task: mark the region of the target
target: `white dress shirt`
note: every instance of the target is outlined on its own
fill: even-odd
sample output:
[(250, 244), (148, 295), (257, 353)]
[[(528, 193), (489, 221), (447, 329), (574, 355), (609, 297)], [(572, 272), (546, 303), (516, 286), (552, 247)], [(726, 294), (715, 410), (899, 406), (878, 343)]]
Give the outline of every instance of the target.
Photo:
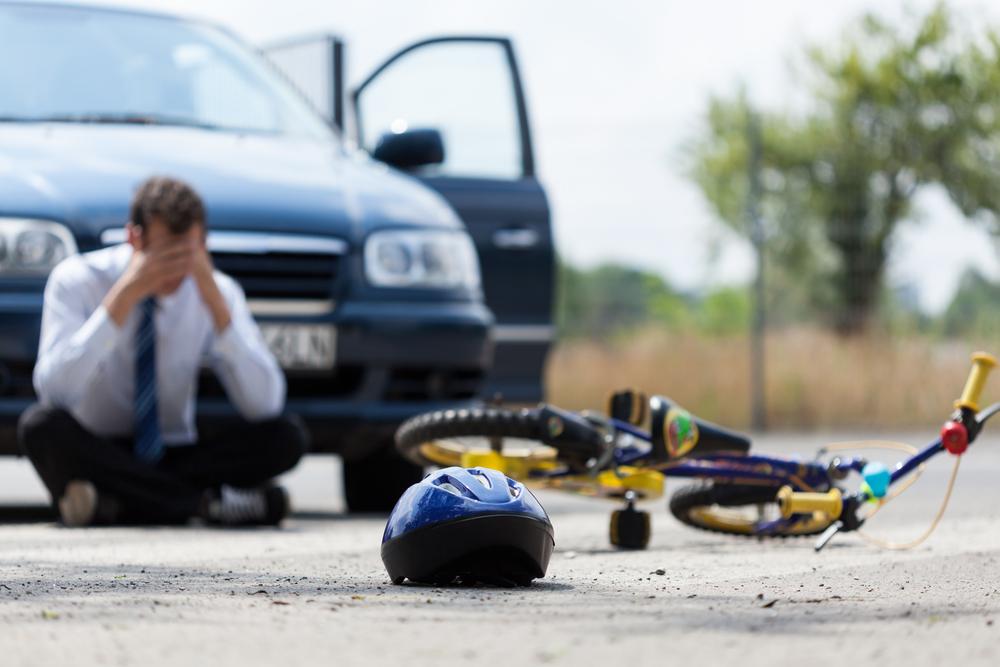
[[(128, 437), (133, 433), (135, 365), (135, 331), (139, 321), (139, 308), (133, 309), (122, 327), (117, 326), (101, 303), (110, 289), (123, 273), (132, 255), (131, 245), (123, 244), (64, 259), (52, 272), (45, 288), (39, 352), (33, 376), (35, 390), (43, 403), (67, 409), (86, 429), (105, 437)], [(242, 289), (233, 279), (216, 270), (214, 277), (230, 311), (231, 322), (223, 332), (215, 333), (213, 320), (192, 276), (187, 277), (176, 292), (159, 298), (155, 316), (158, 413), (163, 440), (166, 445), (189, 444), (198, 440), (194, 420), (198, 373), (203, 364), (215, 372), (235, 408), (249, 421), (276, 417), (284, 408), (286, 386), (283, 373), (267, 347), (249, 311)]]

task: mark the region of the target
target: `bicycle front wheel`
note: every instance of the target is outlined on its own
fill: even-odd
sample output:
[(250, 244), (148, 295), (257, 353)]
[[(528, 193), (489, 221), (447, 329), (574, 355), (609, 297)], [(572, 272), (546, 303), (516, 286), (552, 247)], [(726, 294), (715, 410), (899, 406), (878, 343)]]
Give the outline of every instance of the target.
[(780, 517), (776, 499), (778, 487), (710, 482), (682, 487), (671, 496), (668, 507), (674, 517), (687, 526), (706, 531), (751, 537), (792, 537), (816, 535), (822, 533), (834, 520), (826, 514), (816, 513), (801, 520), (774, 528), (774, 521)]

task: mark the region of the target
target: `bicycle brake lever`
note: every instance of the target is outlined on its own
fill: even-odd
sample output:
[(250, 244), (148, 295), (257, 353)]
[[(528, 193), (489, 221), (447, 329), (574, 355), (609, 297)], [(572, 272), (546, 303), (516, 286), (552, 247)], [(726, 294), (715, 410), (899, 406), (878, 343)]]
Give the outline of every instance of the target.
[(586, 468), (588, 474), (592, 477), (596, 477), (601, 471), (605, 470), (614, 459), (614, 454), (616, 445), (615, 430), (610, 420), (599, 413), (585, 411), (580, 414), (592, 425), (600, 430), (604, 448), (600, 455), (587, 461)]
[(592, 465), (588, 465), (590, 477), (596, 477), (602, 471), (606, 469), (614, 460), (615, 446), (614, 438), (609, 435), (605, 435), (605, 442), (606, 446), (600, 457), (592, 459)]
[(814, 547), (815, 551), (818, 552), (824, 548), (837, 533), (841, 531), (844, 526), (843, 522), (839, 521), (836, 521), (829, 526), (820, 536), (817, 540)]

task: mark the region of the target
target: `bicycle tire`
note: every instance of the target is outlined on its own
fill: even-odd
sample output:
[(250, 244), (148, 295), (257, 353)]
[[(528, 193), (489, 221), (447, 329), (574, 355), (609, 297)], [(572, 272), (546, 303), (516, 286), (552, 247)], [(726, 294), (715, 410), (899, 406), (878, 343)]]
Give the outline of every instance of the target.
[(757, 533), (750, 523), (727, 519), (724, 513), (712, 508), (730, 508), (776, 504), (777, 487), (751, 485), (710, 483), (684, 486), (673, 493), (668, 504), (669, 510), (676, 519), (687, 526), (704, 531), (748, 537), (773, 537), (782, 538), (814, 536), (823, 532), (832, 522), (813, 517), (791, 527), (786, 531), (774, 533)]
[(463, 437), (510, 438), (535, 441), (541, 443), (544, 432), (544, 420), (537, 409), (514, 409), (499, 407), (485, 407), (468, 409), (435, 411), (415, 416), (402, 424), (395, 435), (397, 450), (410, 461), (423, 465), (441, 465), (442, 461), (430, 460), (421, 454), (420, 449), (425, 443)]

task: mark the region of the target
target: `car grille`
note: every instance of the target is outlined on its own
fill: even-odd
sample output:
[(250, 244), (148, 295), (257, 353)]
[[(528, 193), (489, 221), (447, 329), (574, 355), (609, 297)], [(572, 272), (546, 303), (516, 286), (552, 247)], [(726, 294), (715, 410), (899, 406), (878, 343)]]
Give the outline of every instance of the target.
[(248, 298), (329, 299), (334, 290), (339, 277), (342, 257), (330, 254), (280, 253), (255, 254), (251, 253), (213, 252), (212, 257), (216, 268), (236, 280), (242, 287)]

